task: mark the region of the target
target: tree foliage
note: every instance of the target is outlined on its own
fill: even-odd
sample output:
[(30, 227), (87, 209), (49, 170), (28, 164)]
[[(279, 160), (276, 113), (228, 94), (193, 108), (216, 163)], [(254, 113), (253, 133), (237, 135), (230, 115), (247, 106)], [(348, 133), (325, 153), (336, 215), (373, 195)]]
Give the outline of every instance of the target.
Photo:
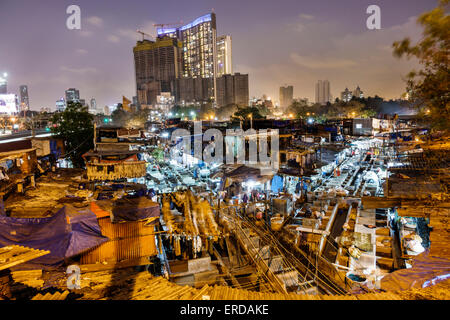
[(305, 119), (311, 117), (316, 118), (316, 120), (347, 118), (360, 117), (364, 118), (376, 115), (377, 111), (367, 105), (365, 99), (353, 100), (346, 102), (339, 100), (333, 103), (329, 103), (325, 105), (317, 104), (310, 106), (304, 102), (294, 101), (287, 109), (287, 114), (291, 114), (296, 118), (300, 118)]
[(234, 113), (232, 118), (241, 120), (248, 119), (251, 117), (253, 119), (263, 119), (266, 117), (265, 116), (261, 114), (260, 109), (257, 107), (239, 107), (237, 111)]
[(408, 38), (393, 43), (394, 51), (394, 55), (398, 57), (417, 58), (423, 69), (417, 71), (413, 70), (407, 75), (407, 89), (411, 99), (415, 102), (417, 107), (422, 115), (429, 121), (433, 129), (448, 131), (450, 118), (449, 87), (449, 61), (450, 35), (450, 17), (448, 14), (449, 4), (449, 0), (441, 0), (436, 8), (421, 15), (417, 21), (423, 28), (423, 34), (421, 40), (415, 44)]
[(149, 111), (148, 109), (139, 110), (135, 111), (128, 111), (124, 110), (122, 104), (119, 104), (117, 108), (111, 113), (111, 118), (114, 125), (122, 127), (133, 128), (143, 128), (148, 119)]
[(67, 108), (62, 112), (54, 114), (51, 120), (54, 125), (51, 130), (56, 136), (64, 140), (65, 148), (65, 153), (71, 161), (74, 167), (84, 167), (84, 162), (82, 155), (93, 147), (93, 137), (94, 131), (93, 122), (94, 116), (88, 112), (88, 108), (80, 103), (68, 102)]
[(216, 115), (219, 120), (228, 120), (239, 110), (238, 105), (234, 104), (228, 104), (230, 105), (223, 106), (217, 109), (216, 111)]

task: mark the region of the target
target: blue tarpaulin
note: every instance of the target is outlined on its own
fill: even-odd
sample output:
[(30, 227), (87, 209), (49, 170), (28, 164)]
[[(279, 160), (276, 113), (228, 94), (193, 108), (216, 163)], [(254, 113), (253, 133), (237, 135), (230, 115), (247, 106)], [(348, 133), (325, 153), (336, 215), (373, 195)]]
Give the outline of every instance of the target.
[(273, 193), (277, 193), (281, 191), (283, 187), (283, 179), (281, 176), (277, 175), (275, 175), (272, 180), (271, 189), (271, 190)]
[(113, 223), (127, 221), (137, 221), (160, 216), (160, 211), (159, 204), (145, 197), (140, 197), (136, 198), (132, 198), (120, 199), (114, 201), (108, 200), (99, 200), (94, 203), (102, 210), (108, 213)]
[(20, 269), (39, 268), (47, 268), (59, 266), (63, 263), (64, 259), (75, 256), (107, 241), (109, 238), (103, 236), (97, 221), (96, 215), (91, 210), (86, 210), (79, 212), (75, 215), (65, 206), (58, 211), (54, 216), (42, 218), (21, 218), (0, 216), (0, 247), (15, 244), (42, 250), (49, 250), (50, 254), (37, 258), (19, 266)]

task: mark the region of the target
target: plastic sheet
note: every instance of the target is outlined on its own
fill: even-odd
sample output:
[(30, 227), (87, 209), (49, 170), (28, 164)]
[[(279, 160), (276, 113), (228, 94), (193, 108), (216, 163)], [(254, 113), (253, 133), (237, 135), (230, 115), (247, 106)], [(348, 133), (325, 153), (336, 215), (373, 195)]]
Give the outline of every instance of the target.
[(62, 264), (65, 259), (74, 256), (92, 248), (108, 240), (107, 238), (102, 235), (95, 214), (89, 210), (80, 211), (76, 216), (65, 206), (58, 211), (54, 216), (42, 218), (20, 218), (0, 216), (0, 246), (5, 246), (13, 244), (20, 245), (43, 250), (49, 250), (50, 254), (44, 256), (30, 261), (17, 267), (21, 269), (55, 267)]
[(411, 268), (407, 269), (398, 270), (387, 275), (381, 279), (381, 289), (388, 291), (394, 291), (425, 287), (431, 284), (434, 284), (444, 280), (450, 276), (450, 260), (438, 257), (430, 256), (428, 249), (427, 251), (415, 257)]

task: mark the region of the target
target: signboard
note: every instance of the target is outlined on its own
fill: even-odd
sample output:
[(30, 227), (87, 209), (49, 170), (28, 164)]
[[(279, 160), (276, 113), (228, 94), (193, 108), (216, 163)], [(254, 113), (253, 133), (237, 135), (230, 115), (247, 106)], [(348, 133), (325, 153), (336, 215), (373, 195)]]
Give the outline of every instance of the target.
[(17, 107), (17, 99), (15, 94), (0, 94), (0, 113), (7, 113), (9, 114), (18, 112)]

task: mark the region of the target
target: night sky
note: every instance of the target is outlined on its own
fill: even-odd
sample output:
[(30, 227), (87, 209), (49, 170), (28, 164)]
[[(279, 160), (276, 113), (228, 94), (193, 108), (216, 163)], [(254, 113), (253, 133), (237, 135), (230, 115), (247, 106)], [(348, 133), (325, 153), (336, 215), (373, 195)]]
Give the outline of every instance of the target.
[[(152, 23), (170, 23), (182, 20), (186, 23), (214, 9), (217, 16), (218, 35), (231, 34), (233, 41), (233, 72), (249, 73), (250, 97), (265, 95), (278, 99), (278, 90), (281, 85), (290, 84), (294, 86), (294, 97), (304, 97), (314, 100), (314, 84), (319, 79), (330, 80), (332, 95), (337, 98), (347, 85), (352, 91), (358, 84), (367, 96), (377, 94), (386, 98), (398, 98), (404, 91), (404, 76), (416, 65), (414, 61), (398, 60), (392, 56), (392, 42), (408, 36), (417, 39), (421, 33), (421, 29), (416, 23), (416, 16), (436, 6), (437, 1), (431, 0), (279, 0), (275, 1), (261, 0), (130, 0), (124, 1), (102, 0), (0, 0), (0, 73), (8, 72), (8, 91), (18, 94), (19, 85), (28, 84), (31, 109), (38, 110), (42, 107), (55, 108), (55, 101), (64, 95), (65, 88), (74, 87), (79, 89), (81, 97), (88, 101), (94, 96), (99, 107), (120, 102), (123, 94), (130, 99), (135, 94), (134, 66), (132, 48), (141, 36), (135, 32), (137, 28), (151, 34), (156, 34)], [(375, 3), (381, 7), (381, 30), (367, 30), (366, 25), (366, 7)], [(66, 8), (73, 3), (81, 7), (81, 30), (67, 30), (66, 25)]]

